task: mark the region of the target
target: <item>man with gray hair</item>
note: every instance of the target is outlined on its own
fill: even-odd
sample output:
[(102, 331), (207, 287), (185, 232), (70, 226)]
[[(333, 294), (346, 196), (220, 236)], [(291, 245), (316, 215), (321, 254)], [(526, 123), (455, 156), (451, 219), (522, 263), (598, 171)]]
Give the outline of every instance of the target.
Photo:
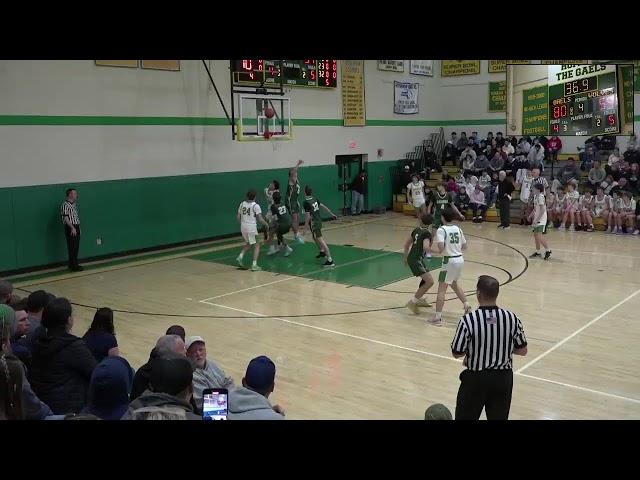
[(13, 285), (9, 282), (5, 280), (0, 280), (0, 304), (4, 304), (7, 305), (11, 302), (13, 290)]
[(203, 395), (203, 390), (209, 388), (224, 388), (231, 390), (235, 388), (234, 380), (226, 374), (224, 370), (212, 360), (207, 358), (206, 344), (203, 338), (199, 336), (192, 336), (187, 339), (186, 346), (187, 351), (186, 355), (196, 367), (193, 377), (193, 398), (198, 408), (202, 409)]
[(175, 354), (186, 356), (185, 344), (181, 337), (177, 335), (169, 334), (171, 335), (165, 335), (159, 338), (154, 349), (152, 351), (148, 362), (137, 370), (133, 380), (132, 390), (129, 398), (133, 400), (141, 395), (149, 386), (151, 376), (152, 364), (153, 360), (157, 358), (162, 358), (168, 355)]

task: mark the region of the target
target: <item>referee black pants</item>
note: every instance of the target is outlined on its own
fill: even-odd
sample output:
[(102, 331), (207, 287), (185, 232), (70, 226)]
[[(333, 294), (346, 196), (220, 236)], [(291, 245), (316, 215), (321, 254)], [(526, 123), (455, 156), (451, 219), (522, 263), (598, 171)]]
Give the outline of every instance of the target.
[(64, 226), (65, 230), (65, 234), (67, 246), (69, 263), (68, 263), (70, 270), (79, 267), (78, 261), (78, 257), (80, 241), (80, 225), (74, 225), (77, 233), (74, 237), (71, 234), (71, 228), (65, 224)]
[(501, 224), (502, 226), (506, 227), (510, 226), (510, 200), (505, 197), (499, 200), (499, 205)]
[(455, 420), (478, 420), (484, 407), (488, 420), (508, 420), (512, 395), (513, 379), (513, 370), (508, 370), (485, 370), (477, 371), (465, 370), (460, 375), (461, 384), (458, 393), (455, 414)]

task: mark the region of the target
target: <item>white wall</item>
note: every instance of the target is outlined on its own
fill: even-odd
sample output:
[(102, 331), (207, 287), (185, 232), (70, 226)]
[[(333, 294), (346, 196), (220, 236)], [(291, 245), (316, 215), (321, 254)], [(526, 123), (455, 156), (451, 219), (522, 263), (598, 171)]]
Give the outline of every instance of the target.
[[(308, 165), (333, 164), (335, 155), (347, 153), (367, 153), (371, 162), (377, 160), (377, 148), (384, 149), (384, 160), (401, 158), (425, 137), (425, 127), (296, 127), (294, 141), (240, 143), (231, 140), (230, 126), (66, 126), (0, 126), (0, 142), (3, 146), (0, 187), (54, 183), (221, 172), (286, 167), (302, 157)], [(96, 66), (91, 60), (78, 61), (0, 61), (0, 115), (52, 115), (196, 117), (225, 117), (201, 61), (182, 61), (181, 72), (170, 72)], [(412, 120), (436, 119), (440, 117), (438, 85), (434, 78), (378, 71), (375, 61), (367, 61), (365, 70), (367, 119)], [(332, 89), (291, 88), (287, 95), (291, 97), (293, 118), (338, 119), (342, 117), (341, 88)], [(393, 114), (393, 79), (421, 82), (419, 114), (410, 116)], [(226, 106), (230, 110), (229, 61), (214, 60), (209, 62), (213, 77)], [(350, 142), (356, 142), (356, 149), (349, 149)]]

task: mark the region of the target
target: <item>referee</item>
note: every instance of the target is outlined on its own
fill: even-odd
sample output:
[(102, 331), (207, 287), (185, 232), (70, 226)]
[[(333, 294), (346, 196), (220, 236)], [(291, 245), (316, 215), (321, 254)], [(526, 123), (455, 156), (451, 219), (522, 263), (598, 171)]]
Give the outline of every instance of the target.
[(455, 420), (478, 420), (484, 407), (488, 420), (507, 420), (511, 404), (513, 381), (512, 354), (527, 355), (527, 343), (521, 322), (514, 313), (495, 306), (499, 291), (499, 283), (494, 277), (483, 275), (478, 278), (477, 287), (478, 309), (465, 315), (460, 320), (451, 347), (454, 358), (464, 357), (466, 369), (460, 375), (461, 384), (459, 388), (455, 413)]
[(72, 271), (79, 271), (83, 270), (78, 261), (78, 256), (80, 241), (80, 221), (77, 209), (76, 202), (79, 195), (75, 189), (69, 188), (66, 192), (66, 200), (62, 203), (61, 210), (61, 217), (65, 230), (65, 235), (67, 244), (69, 263), (69, 269)]

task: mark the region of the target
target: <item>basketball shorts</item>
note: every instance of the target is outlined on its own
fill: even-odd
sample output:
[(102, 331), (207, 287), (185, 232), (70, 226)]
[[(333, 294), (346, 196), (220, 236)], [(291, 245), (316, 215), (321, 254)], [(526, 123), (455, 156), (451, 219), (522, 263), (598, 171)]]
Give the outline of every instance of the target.
[(444, 257), (441, 270), (438, 278), (439, 282), (444, 283), (449, 285), (455, 281), (457, 281), (461, 276), (464, 264), (464, 261), (462, 257), (454, 258), (450, 258)]
[(428, 269), (425, 264), (423, 260), (408, 259), (408, 265), (410, 269), (414, 276), (419, 277), (428, 272)]
[(545, 225), (538, 225), (533, 228), (533, 232), (535, 233), (539, 233), (546, 234), (547, 232), (547, 226)]
[(249, 226), (241, 225), (241, 232), (245, 243), (252, 245), (256, 244), (256, 237), (258, 236), (258, 232), (256, 226)]
[(322, 233), (321, 228), (322, 230), (322, 225), (321, 223), (311, 224), (311, 232), (314, 239), (316, 239), (322, 237)]

